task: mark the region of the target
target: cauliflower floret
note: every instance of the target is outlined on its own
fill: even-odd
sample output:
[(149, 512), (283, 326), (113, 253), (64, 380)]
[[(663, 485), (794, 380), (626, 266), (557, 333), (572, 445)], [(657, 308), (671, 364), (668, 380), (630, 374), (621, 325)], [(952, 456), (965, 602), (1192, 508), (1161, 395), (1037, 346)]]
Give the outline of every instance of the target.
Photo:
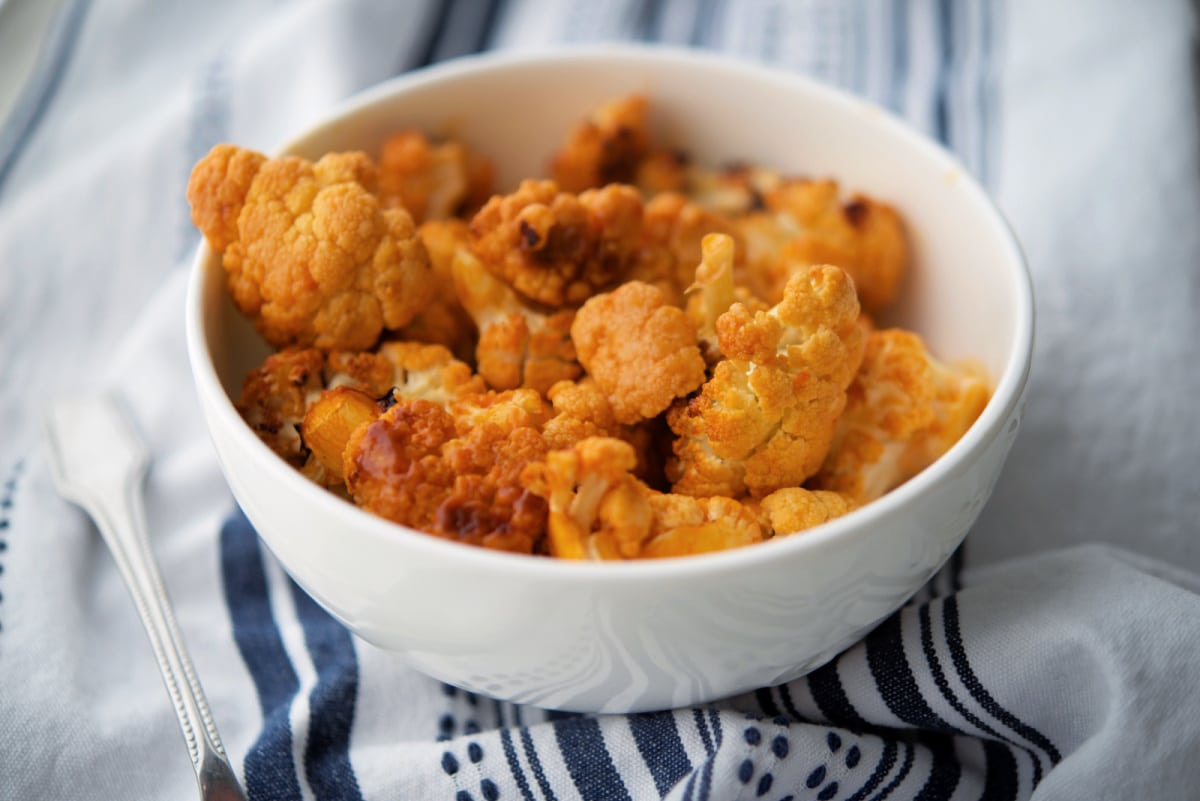
[(691, 159), (685, 151), (673, 149), (653, 149), (638, 161), (633, 182), (646, 197), (653, 197), (661, 193), (684, 193), (687, 188), (687, 177)]
[(781, 302), (768, 311), (754, 312), (737, 302), (717, 322), (719, 344), (725, 356), (697, 396), (674, 404), (666, 419), (677, 438), (674, 444), (675, 460), (668, 470), (675, 492), (700, 497), (719, 495), (738, 497), (747, 491), (761, 498), (780, 488), (798, 486), (818, 470), (828, 451), (838, 416), (845, 405), (846, 390), (862, 358), (865, 334), (857, 322), (859, 307), (850, 278), (841, 268), (826, 265), (809, 268), (790, 279)]
[(230, 144), (217, 144), (193, 169), (187, 189), (187, 197), (191, 207), (191, 219), (216, 253), (222, 253), (239, 238), (238, 222), (253, 180), (267, 159), (263, 154)]
[(398, 338), (442, 345), (450, 349), (458, 359), (468, 360), (473, 358), (478, 333), (473, 320), (463, 307), (454, 282), (453, 265), (455, 254), (460, 247), (467, 247), (468, 227), (466, 222), (457, 219), (427, 221), (420, 226), (418, 232), (430, 258), (433, 288), (430, 301), (409, 324), (397, 332)]
[(390, 394), (405, 399), (419, 398), (436, 402), (444, 407), (464, 396), (485, 391), (484, 381), (474, 374), (468, 365), (455, 359), (445, 347), (414, 342), (385, 342), (375, 352), (336, 352), (329, 355), (327, 367), (327, 385), (331, 388), (344, 385), (362, 389), (373, 397), (382, 398)]
[(665, 487), (663, 468), (665, 457), (661, 443), (666, 428), (659, 420), (648, 421), (634, 425), (625, 425), (618, 422), (609, 399), (592, 378), (586, 376), (577, 382), (561, 381), (553, 385), (546, 396), (553, 406), (553, 415), (542, 427), (543, 436), (551, 450), (569, 449), (584, 439), (591, 437), (610, 437), (624, 440), (633, 448), (637, 458), (634, 475), (656, 488)]
[(454, 419), (444, 408), (432, 402), (418, 399), (398, 402), (374, 421), (354, 431), (345, 449), (343, 471), (348, 492), (357, 504), (370, 512), (410, 527), (430, 531), (437, 521), (439, 507), (455, 478), (451, 469), (441, 457), (442, 448), (456, 435)]
[(590, 437), (580, 441), (568, 449), (550, 451), (543, 462), (532, 464), (523, 476), (533, 491), (549, 502), (548, 541), (550, 555), (571, 559), (627, 559), (637, 557), (651, 529), (651, 513), (644, 486), (631, 473), (638, 460), (632, 447), (622, 440), (602, 437)]
[(723, 550), (753, 544), (763, 540), (763, 532), (759, 517), (752, 508), (731, 498), (719, 496), (699, 498), (673, 493), (651, 493), (646, 496), (653, 516), (651, 531), (641, 550), (641, 556), (648, 558), (682, 556)]
[(832, 180), (809, 180), (798, 179), (785, 182), (765, 193), (765, 200), (768, 211), (748, 214), (737, 219), (737, 227), (747, 243), (747, 261), (751, 268), (749, 276), (757, 293), (774, 302), (794, 271), (813, 264), (834, 264), (846, 270), (853, 279), (863, 308), (870, 313), (879, 313), (893, 302), (908, 262), (908, 244), (900, 217), (889, 205), (856, 194), (847, 202), (842, 201), (838, 184)]
[(848, 513), (854, 506), (846, 496), (835, 492), (790, 487), (777, 490), (761, 500), (759, 506), (770, 534), (776, 536), (792, 534), (811, 528)]
[(238, 406), (241, 414), (271, 448), (302, 470), (312, 480), (332, 488), (342, 483), (342, 454), (353, 429), (377, 416), (398, 398), (420, 398), (433, 401), (444, 407), (467, 395), (483, 392), (486, 388), (482, 380), (441, 346), (394, 342), (384, 344), (375, 352), (337, 351), (327, 355), (318, 349), (290, 347), (268, 357), (261, 366), (248, 373)]
[(530, 427), (519, 427), (509, 430), (495, 424), (483, 424), (473, 428), (465, 435), (446, 444), (442, 457), (455, 476), (449, 493), (441, 503), (432, 533), (459, 541), (505, 551), (531, 553), (542, 547), (546, 528), (547, 508), (545, 501), (527, 487), (521, 476), (526, 467), (545, 458), (546, 450), (544, 442), (537, 430)]
[(529, 464), (545, 459), (546, 447), (536, 428), (524, 425), (508, 426), (487, 418), (468, 427), (460, 425), (453, 415), (435, 403), (418, 399), (400, 401), (377, 419), (354, 430), (343, 459), (346, 487), (355, 502), (372, 513), (443, 538), (496, 549), (526, 553), (534, 553), (545, 533), (546, 501), (523, 486), (519, 476)]
[[(703, 256), (703, 240), (709, 235), (722, 234), (735, 240), (737, 235), (734, 223), (723, 215), (706, 209), (677, 193), (662, 193), (653, 198), (645, 205), (643, 241), (650, 247), (664, 250), (671, 255), (672, 263), (669, 277), (677, 293), (686, 291), (692, 283), (697, 267)], [(732, 248), (731, 258), (737, 258), (741, 248)]]
[(982, 378), (966, 370), (954, 369), (933, 358), (918, 335), (897, 328), (870, 332), (863, 362), (849, 389), (846, 409), (839, 421), (833, 444), (822, 468), (811, 484), (816, 487), (842, 493), (860, 505), (883, 495), (924, 469), (954, 444), (977, 418), (989, 400), (989, 389)]
[(696, 341), (695, 329), (682, 310), (669, 304), (660, 290), (647, 284), (631, 280), (611, 292), (594, 296), (579, 310), (571, 328), (571, 335), (584, 368), (610, 400), (615, 417), (621, 423), (630, 424), (656, 416), (667, 408), (675, 398), (684, 396), (701, 385), (705, 377), (705, 364)]
[(763, 208), (765, 201), (765, 196), (779, 186), (782, 180), (778, 173), (758, 167), (738, 164), (715, 170), (694, 165), (688, 167), (684, 191), (690, 200), (711, 212), (734, 216), (748, 213)]
[(245, 377), (241, 394), (236, 406), (243, 419), (273, 451), (295, 466), (301, 466), (307, 457), (299, 431), (308, 407), (320, 394), (324, 388), (323, 370), (326, 356), (319, 350), (312, 348), (289, 347), (268, 356), (260, 366), (250, 371)]
[[(264, 159), (219, 145), (194, 168), (187, 190), (194, 217), (214, 248), (222, 250), (230, 293), (240, 310), (253, 318), (262, 336), (278, 348), (290, 344), (313, 345), (324, 350), (370, 348), (385, 328), (399, 328), (409, 323), (430, 297), (432, 282), (428, 258), (410, 216), (403, 209), (382, 209), (374, 190), (376, 170), (363, 153), (331, 153), (315, 163), (296, 157)], [(232, 212), (240, 203), (235, 231), (227, 224)], [(248, 182), (249, 172), (256, 161), (260, 165)]]
[(625, 428), (618, 423), (607, 395), (599, 388), (594, 379), (585, 376), (577, 382), (561, 381), (552, 386), (546, 396), (553, 406), (554, 415), (542, 426), (542, 432), (551, 450), (570, 449), (581, 440), (591, 437), (617, 437), (619, 431)]
[(715, 233), (704, 236), (701, 245), (701, 260), (694, 273), (694, 280), (688, 288), (686, 311), (697, 331), (697, 338), (706, 363), (713, 367), (722, 357), (717, 330), (717, 320), (738, 301), (753, 311), (766, 310), (767, 306), (742, 287), (736, 285), (734, 280), (736, 253), (735, 239), (727, 235)]
[(500, 392), (490, 391), (467, 395), (457, 400), (449, 408), (455, 419), (460, 435), (465, 435), (469, 430), (485, 424), (497, 426), (507, 431), (522, 427), (540, 429), (549, 418), (551, 410), (540, 393), (531, 389), (524, 388)]
[(635, 261), (641, 238), (643, 209), (640, 195), (634, 187), (613, 184), (576, 195), (560, 191), (552, 181), (525, 180), (514, 194), (493, 197), (474, 217), (470, 226), (472, 250), (486, 268), (530, 300), (555, 308), (578, 305), (597, 291), (619, 280)]
[(577, 192), (614, 183), (629, 183), (633, 181), (639, 163), (647, 153), (649, 146), (647, 123), (648, 100), (642, 95), (631, 95), (605, 104), (595, 109), (589, 117), (571, 130), (562, 148), (552, 157), (550, 170), (552, 178), (566, 191)]
[(379, 167), (379, 196), (385, 207), (400, 206), (407, 210), (417, 223), (473, 213), (491, 196), (494, 171), (490, 161), (472, 152), (461, 143), (450, 142), (434, 145), (421, 131), (407, 130), (394, 134), (385, 141), (381, 149)]
[(534, 311), (523, 304), (514, 290), (486, 270), (478, 259), (466, 249), (460, 249), (455, 255), (453, 269), (457, 291), (464, 307), (474, 320), (479, 332), (476, 354), (476, 369), (490, 387), (497, 389), (532, 388), (544, 393), (559, 380), (575, 380), (582, 372), (569, 331), (575, 315), (574, 309), (548, 314)]

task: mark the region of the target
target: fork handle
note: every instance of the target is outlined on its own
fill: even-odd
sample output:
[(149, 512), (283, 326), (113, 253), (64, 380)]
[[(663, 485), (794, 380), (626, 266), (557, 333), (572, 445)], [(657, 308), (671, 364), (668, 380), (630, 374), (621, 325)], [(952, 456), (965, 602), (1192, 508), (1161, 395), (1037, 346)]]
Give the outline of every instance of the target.
[(97, 492), (82, 500), (93, 517), (125, 580), (150, 640), (167, 690), (171, 697), (189, 751), (203, 801), (245, 801), (246, 797), (227, 758), (206, 700), (180, 633), (148, 539), (143, 498), (144, 469), (129, 475), (118, 492)]

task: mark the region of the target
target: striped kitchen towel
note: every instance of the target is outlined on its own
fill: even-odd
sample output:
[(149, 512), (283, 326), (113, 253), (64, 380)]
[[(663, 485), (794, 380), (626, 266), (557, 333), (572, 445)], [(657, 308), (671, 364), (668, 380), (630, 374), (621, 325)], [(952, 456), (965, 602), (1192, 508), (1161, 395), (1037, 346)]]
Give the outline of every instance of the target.
[[(1200, 653), (1200, 553), (1194, 520), (1198, 376), (1185, 357), (1200, 288), (1197, 119), (1190, 63), (1195, 11), (1186, 0), (1145, 4), (1076, 0), (532, 0), (221, 2), (185, 4), (61, 0), (58, 18), (0, 135), (0, 747), (0, 799), (194, 798), (193, 775), (149, 647), (111, 561), (84, 516), (57, 497), (48, 473), (39, 413), (45, 399), (102, 385), (118, 388), (156, 456), (146, 489), (154, 548), (230, 755), (253, 801), (676, 799), (1194, 799), (1200, 792), (1200, 696), (1193, 690)], [(712, 49), (811, 75), (877, 101), (952, 148), (997, 194), (1030, 252), (1039, 292), (1040, 359), (1018, 448), (968, 545), (927, 588), (858, 644), (803, 679), (697, 708), (593, 717), (502, 703), (433, 681), (347, 633), (285, 575), (232, 502), (215, 462), (191, 388), (180, 321), (187, 263), (198, 242), (183, 194), (190, 166), (219, 140), (269, 151), (346, 95), (398, 73), (471, 52), (601, 40), (641, 40)], [(25, 1), (6, 0), (0, 23)]]

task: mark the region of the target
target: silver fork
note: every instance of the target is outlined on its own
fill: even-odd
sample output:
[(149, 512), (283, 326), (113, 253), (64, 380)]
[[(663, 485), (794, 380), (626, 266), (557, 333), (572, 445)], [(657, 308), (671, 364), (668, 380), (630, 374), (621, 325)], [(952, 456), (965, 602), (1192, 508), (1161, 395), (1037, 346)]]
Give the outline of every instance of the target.
[(142, 489), (150, 457), (126, 416), (110, 397), (91, 396), (52, 403), (47, 418), (52, 470), (59, 492), (89, 513), (108, 546), (127, 585), (148, 634), (166, 686), (175, 707), (204, 801), (245, 801), (245, 795), (226, 756), (206, 700), (179, 631), (148, 540)]

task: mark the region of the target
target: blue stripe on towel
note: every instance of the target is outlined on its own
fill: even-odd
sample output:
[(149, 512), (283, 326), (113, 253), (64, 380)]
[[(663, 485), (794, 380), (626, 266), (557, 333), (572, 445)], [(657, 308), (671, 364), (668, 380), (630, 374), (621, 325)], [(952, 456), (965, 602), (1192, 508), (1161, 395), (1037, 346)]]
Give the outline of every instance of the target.
[[(923, 651), (932, 677), (941, 694), (954, 710), (972, 725), (995, 740), (1005, 739), (1001, 734), (965, 707), (952, 690), (942, 667), (934, 646), (929, 605), (923, 605), (919, 611), (920, 635)], [(1032, 760), (1034, 771), (1034, 786), (1041, 780), (1042, 769), (1040, 760), (1032, 749), (1025, 748)], [(984, 740), (986, 748), (994, 744)], [(989, 765), (994, 760), (989, 752)]]
[(969, 662), (960, 631), (956, 596), (951, 596), (945, 600), (943, 607), (943, 623), (945, 630), (945, 638), (956, 672), (972, 696), (988, 713), (1045, 753), (1055, 766), (1061, 759), (1061, 754), (1046, 736), (1000, 705), (979, 680)]
[(708, 801), (711, 792), (714, 764), (723, 741), (723, 731), (721, 725), (719, 712), (711, 708), (708, 712), (708, 717), (712, 732), (713, 741), (710, 747), (708, 736), (703, 727), (703, 722), (697, 711), (697, 719), (701, 726), (701, 734), (709, 753), (708, 758), (703, 766), (698, 798), (702, 801)]
[(952, 26), (955, 9), (954, 0), (939, 0), (938, 9), (939, 55), (940, 59), (936, 79), (934, 113), (934, 130), (938, 139), (944, 146), (951, 147), (952, 134), (950, 122), (950, 93), (951, 69), (954, 58), (954, 47)]
[(896, 762), (898, 749), (895, 739), (888, 739), (883, 742), (883, 748), (880, 758), (868, 779), (855, 793), (848, 797), (845, 801), (864, 801), (883, 781), (891, 771)]
[(1019, 784), (1017, 765), (1011, 750), (1004, 744), (984, 740), (983, 745), (985, 756), (985, 786), (980, 801), (1014, 801), (1018, 798)]
[(638, 748), (653, 778), (657, 790), (662, 797), (693, 769), (683, 744), (673, 712), (660, 712), (630, 715), (628, 722)]
[(879, 693), (890, 711), (901, 720), (918, 728), (957, 733), (957, 730), (936, 714), (923, 697), (905, 653), (901, 618), (898, 612), (892, 615), (875, 629), (866, 639), (865, 646), (868, 666)]
[(305, 641), (317, 673), (317, 681), (310, 694), (310, 724), (304, 756), (306, 778), (318, 801), (362, 801), (362, 794), (350, 761), (349, 748), (357, 696), (359, 676), (357, 660), (353, 642), (349, 632), (313, 601), (311, 597), (294, 582), (290, 582), (297, 614), (305, 633)]
[[(550, 785), (538, 755), (536, 747), (528, 727), (522, 726), (519, 731), (524, 752), (533, 772), (538, 785), (547, 801), (557, 801), (557, 797)], [(559, 720), (568, 720), (566, 717)]]
[(506, 728), (500, 728), (499, 733), (504, 754), (511, 773), (524, 801), (535, 801), (535, 797), (523, 769), (520, 764), (512, 738), (511, 730)]
[(930, 771), (923, 786), (916, 796), (914, 801), (948, 801), (953, 795), (961, 778), (962, 768), (954, 750), (953, 741), (946, 735), (926, 735), (922, 740), (931, 754), (932, 760)]
[(857, 711), (850, 702), (842, 685), (838, 672), (839, 657), (810, 673), (806, 678), (812, 696), (821, 712), (831, 724), (859, 733), (868, 728), (867, 722)]
[(250, 801), (292, 801), (300, 797), (300, 787), (293, 756), (293, 737), (289, 716), (292, 701), (299, 689), (299, 679), (286, 651), (270, 603), (265, 567), (256, 532), (239, 508), (228, 518), (221, 529), (220, 552), (223, 586), (236, 644), (255, 685), (264, 725), (244, 759), (245, 784)]
[(573, 719), (556, 721), (552, 724), (561, 754), (573, 781), (582, 797), (586, 799), (604, 799), (608, 801), (632, 800), (607, 748), (599, 722), (593, 718), (578, 717)]
[(910, 772), (915, 761), (915, 746), (911, 743), (906, 741), (903, 743), (905, 750), (905, 755), (904, 760), (899, 771), (879, 793), (871, 797), (871, 801), (883, 801), (889, 797), (903, 782), (907, 777)]

